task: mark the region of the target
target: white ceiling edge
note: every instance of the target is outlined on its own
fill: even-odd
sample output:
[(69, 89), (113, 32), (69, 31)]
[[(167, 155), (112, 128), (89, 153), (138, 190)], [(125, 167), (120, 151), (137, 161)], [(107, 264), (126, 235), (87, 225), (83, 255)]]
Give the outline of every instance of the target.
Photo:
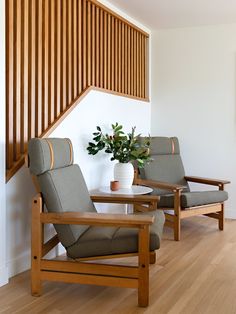
[(186, 28), (191, 27), (225, 25), (236, 24), (236, 0), (168, 0), (107, 0), (113, 5), (120, 9), (128, 15), (138, 21), (152, 31), (165, 29)]
[(125, 19), (129, 21), (131, 23), (135, 25), (144, 31), (149, 34), (151, 34), (151, 29), (146, 26), (145, 25), (141, 23), (137, 20), (126, 13), (119, 8), (110, 3), (109, 1), (105, 0), (98, 0), (98, 2), (99, 2), (107, 7), (121, 16)]

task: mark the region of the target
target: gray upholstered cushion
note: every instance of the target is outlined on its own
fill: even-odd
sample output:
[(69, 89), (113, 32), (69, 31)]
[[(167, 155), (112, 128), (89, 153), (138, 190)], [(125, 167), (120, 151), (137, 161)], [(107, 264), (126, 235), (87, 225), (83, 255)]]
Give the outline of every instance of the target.
[[(155, 180), (159, 181), (172, 183), (181, 185), (186, 186), (186, 189), (189, 190), (188, 184), (184, 178), (185, 172), (184, 174), (184, 169), (180, 155), (156, 155), (151, 157), (154, 159), (148, 164), (147, 164), (143, 170), (143, 172), (141, 168), (141, 175), (144, 179)], [(159, 194), (163, 194), (161, 193), (156, 193)]]
[[(30, 172), (35, 175), (38, 175), (50, 170), (68, 166), (73, 163), (73, 151), (71, 142), (69, 139), (53, 138), (43, 139), (35, 138), (30, 140), (28, 145), (29, 163)], [(51, 149), (49, 148), (51, 144)]]
[[(181, 208), (185, 208), (203, 205), (215, 203), (221, 203), (227, 200), (228, 198), (228, 193), (225, 191), (201, 191), (199, 192), (187, 192), (182, 194), (181, 197)], [(167, 195), (163, 195), (160, 197), (160, 201), (158, 205), (159, 208), (173, 208), (174, 206), (174, 198), (173, 194), (169, 194)]]
[[(95, 208), (90, 198), (89, 193), (80, 169), (78, 165), (74, 165), (49, 171), (37, 177), (48, 212), (96, 212)], [(85, 230), (87, 230), (88, 226), (66, 225), (55, 225), (60, 240), (65, 247), (72, 245)]]
[[(151, 155), (165, 155), (176, 154), (180, 154), (179, 143), (177, 137), (150, 137), (150, 149)], [(142, 142), (146, 141), (146, 137), (139, 137), (139, 142), (144, 143)]]
[[(150, 137), (150, 153), (153, 160), (149, 163), (145, 165), (145, 167), (140, 169), (140, 175), (142, 179), (146, 179), (160, 181), (170, 183), (179, 184), (185, 186), (185, 191), (189, 191), (189, 187), (187, 181), (184, 179), (185, 173), (182, 161), (180, 155), (179, 143), (176, 137), (168, 138), (170, 137)], [(170, 192), (158, 189), (154, 189), (154, 194), (160, 195), (165, 194)], [(141, 142), (144, 138), (140, 138)]]
[[(73, 258), (86, 257), (97, 255), (98, 256), (114, 254), (125, 253), (132, 253), (138, 251), (138, 229), (124, 228), (101, 227), (91, 226), (87, 231), (80, 236), (77, 242), (73, 245), (67, 248), (67, 252), (68, 256)], [(162, 211), (152, 211), (154, 212), (141, 213), (147, 215), (155, 215), (155, 221), (153, 225), (151, 225), (150, 232), (150, 250), (154, 250), (160, 248), (160, 242), (164, 221), (164, 215)]]
[(177, 154), (178, 155), (180, 154), (179, 143), (177, 138), (175, 137), (170, 137), (172, 138), (166, 137), (151, 137), (150, 140), (151, 145), (150, 146), (151, 154), (154, 155), (173, 155)]

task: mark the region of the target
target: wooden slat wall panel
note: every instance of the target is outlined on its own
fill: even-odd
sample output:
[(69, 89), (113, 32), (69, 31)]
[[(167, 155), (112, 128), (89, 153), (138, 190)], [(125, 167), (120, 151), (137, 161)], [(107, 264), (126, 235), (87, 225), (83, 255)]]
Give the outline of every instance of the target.
[(48, 22), (49, 24), (48, 7), (48, 1), (44, 0), (43, 0), (43, 4), (42, 29), (42, 131), (45, 131), (48, 127), (48, 49), (49, 45), (48, 38), (48, 31), (49, 27)]
[(14, 174), (23, 162), (23, 156), (27, 149), (27, 143), (30, 138), (46, 136), (83, 96), (89, 87), (101, 89), (133, 98), (148, 100), (147, 57), (148, 34), (110, 10), (95, 0), (6, 0), (6, 132), (6, 155), (7, 175), (8, 179)]

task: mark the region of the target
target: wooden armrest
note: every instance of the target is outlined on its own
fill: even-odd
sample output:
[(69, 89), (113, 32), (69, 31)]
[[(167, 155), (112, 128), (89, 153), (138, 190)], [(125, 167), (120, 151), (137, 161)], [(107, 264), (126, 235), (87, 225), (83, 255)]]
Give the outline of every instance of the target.
[(85, 212), (87, 213), (69, 212), (62, 213), (41, 213), (40, 216), (41, 222), (47, 224), (45, 223), (59, 224), (88, 225), (111, 226), (124, 227), (139, 228), (145, 225), (151, 225), (154, 221), (154, 216), (142, 215), (137, 215), (115, 214), (95, 213)]
[(153, 202), (158, 201), (158, 197), (154, 195), (127, 195), (121, 194), (123, 195), (115, 194), (105, 194), (101, 193), (101, 194), (96, 192), (94, 193), (92, 192), (91, 196), (90, 194), (91, 199), (93, 202), (102, 203), (109, 203), (128, 204), (132, 204), (139, 203), (140, 205), (141, 201), (143, 204)]
[(220, 186), (225, 184), (229, 184), (230, 182), (230, 181), (214, 179), (200, 177), (194, 176), (185, 176), (185, 179), (188, 181), (192, 182), (205, 184), (209, 185)]
[(150, 180), (142, 179), (137, 179), (136, 182), (136, 184), (152, 187), (161, 189), (165, 190), (169, 190), (174, 192), (176, 191), (180, 191), (184, 189), (186, 187), (184, 186), (175, 184), (167, 183), (159, 181)]

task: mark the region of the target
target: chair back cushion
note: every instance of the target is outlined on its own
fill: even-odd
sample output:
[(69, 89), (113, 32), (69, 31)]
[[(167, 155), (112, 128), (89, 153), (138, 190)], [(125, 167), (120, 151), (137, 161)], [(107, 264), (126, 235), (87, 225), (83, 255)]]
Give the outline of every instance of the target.
[[(178, 184), (185, 186), (185, 191), (189, 191), (189, 187), (187, 181), (184, 179), (185, 173), (183, 165), (180, 154), (180, 151), (178, 139), (175, 137), (170, 138), (168, 137), (150, 137), (150, 153), (153, 160), (148, 164), (146, 164), (144, 168), (140, 169), (140, 174), (142, 179), (146, 179), (160, 181), (169, 183)], [(155, 189), (154, 193), (160, 195), (168, 193), (167, 191)]]
[[(90, 198), (88, 190), (81, 171), (78, 165), (73, 165), (73, 151), (71, 143), (69, 139), (56, 139), (52, 138), (48, 139), (35, 139), (30, 140), (28, 148), (30, 166), (30, 170), (33, 175), (36, 175), (46, 207), (49, 212), (95, 212), (96, 210)], [(81, 234), (87, 230), (89, 226), (69, 225), (54, 225), (61, 242), (66, 248), (72, 245), (77, 241)]]
[(73, 148), (70, 139), (55, 138), (45, 139), (34, 138), (29, 141), (28, 149), (29, 159), (29, 164), (30, 172), (35, 175), (39, 175), (47, 171), (64, 167), (68, 166), (73, 164)]

